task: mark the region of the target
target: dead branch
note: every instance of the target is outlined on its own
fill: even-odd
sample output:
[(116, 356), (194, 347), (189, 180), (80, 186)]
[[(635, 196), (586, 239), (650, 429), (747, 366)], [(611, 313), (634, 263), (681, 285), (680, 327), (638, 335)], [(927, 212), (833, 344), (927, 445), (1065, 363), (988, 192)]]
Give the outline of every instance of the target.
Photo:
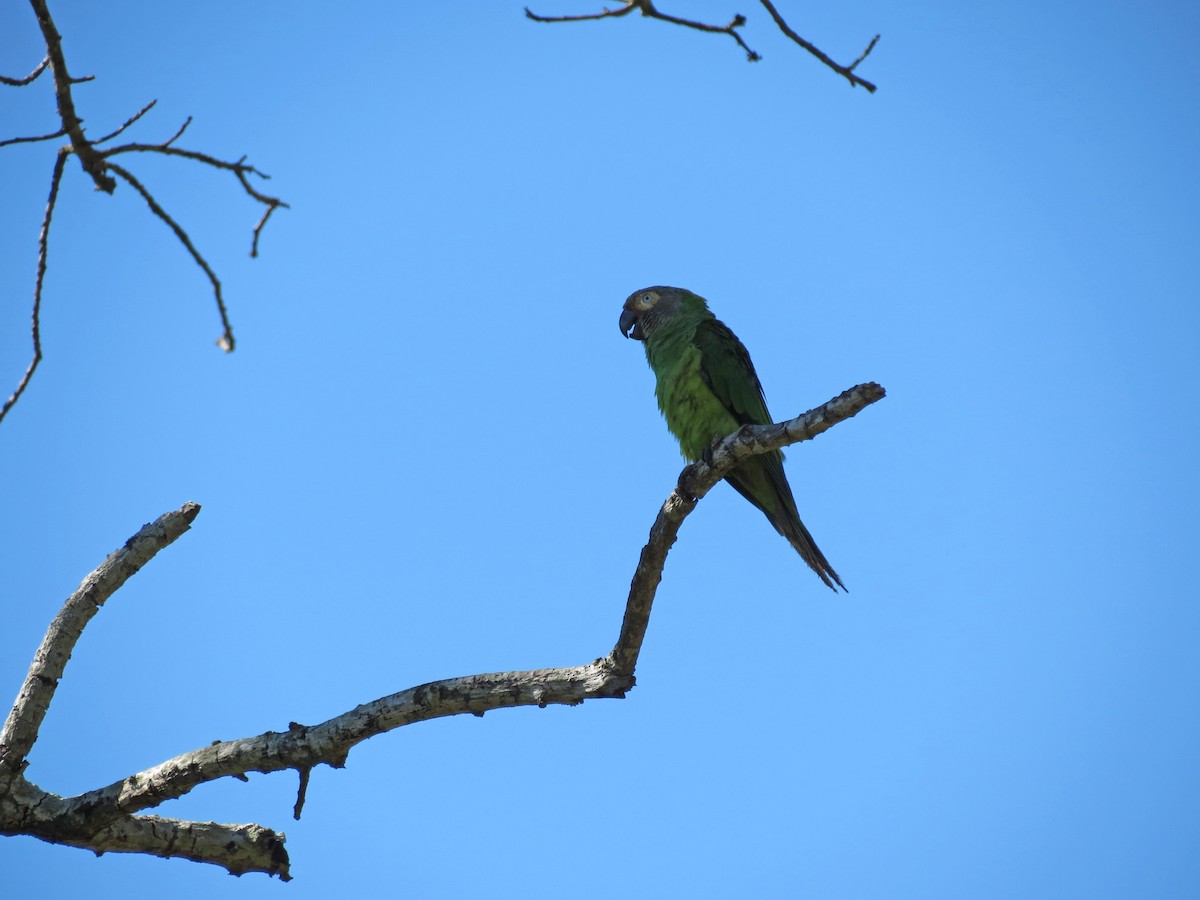
[[(545, 16), (534, 13), (527, 6), (524, 11), (527, 17), (533, 21), (551, 23), (590, 21), (624, 16), (636, 9), (645, 17), (656, 19), (683, 27), (710, 33), (726, 34), (733, 38), (746, 53), (750, 62), (761, 60), (761, 55), (749, 47), (737, 30), (746, 24), (746, 17), (737, 13), (728, 25), (720, 26), (675, 16), (659, 11), (652, 0), (621, 0), (625, 5), (619, 8), (610, 9), (606, 7), (597, 13), (556, 16)], [(872, 51), (881, 37), (877, 34), (870, 42), (864, 52), (849, 66), (841, 66), (813, 44), (800, 36), (790, 27), (770, 0), (759, 0), (783, 33), (835, 72), (847, 79), (852, 87), (861, 86), (871, 93), (876, 92), (876, 85), (856, 75), (853, 71)]]
[[(146, 103), (139, 111), (127, 119), (123, 124), (113, 131), (93, 142), (97, 146), (115, 138), (134, 124), (153, 108), (157, 103), (157, 98)], [(192, 121), (189, 116), (188, 122)]]
[(39, 329), (39, 320), (49, 227), (66, 156), (74, 154), (98, 189), (110, 194), (115, 190), (118, 177), (130, 184), (146, 201), (152, 212), (167, 224), (208, 278), (213, 289), (222, 327), (217, 344), (229, 353), (235, 346), (230, 319), (216, 274), (192, 242), (188, 234), (129, 170), (115, 163), (112, 157), (131, 152), (152, 153), (179, 157), (214, 168), (232, 172), (248, 196), (266, 208), (253, 230), (250, 256), (257, 257), (261, 232), (275, 210), (289, 205), (254, 188), (249, 179), (251, 175), (264, 179), (270, 177), (245, 162), (246, 157), (230, 162), (199, 151), (183, 150), (173, 146), (191, 122), (190, 116), (170, 139), (158, 144), (132, 143), (115, 147), (101, 148), (140, 121), (155, 105), (153, 99), (113, 131), (96, 140), (87, 137), (72, 94), (72, 85), (92, 80), (92, 76), (77, 79), (69, 74), (62, 46), (62, 39), (51, 17), (46, 0), (30, 0), (46, 45), (46, 57), (27, 77), (19, 79), (0, 76), (0, 83), (16, 87), (30, 84), (47, 68), (53, 75), (55, 97), (62, 126), (57, 132), (38, 136), (10, 138), (0, 142), (0, 146), (46, 140), (66, 136), (71, 143), (60, 150), (51, 187), (51, 201), (43, 220), (33, 312), (33, 360), (7, 402), (0, 409), (0, 422), (25, 390), (42, 357)]
[(64, 128), (71, 140), (71, 145), (83, 168), (92, 177), (97, 189), (111, 194), (117, 183), (107, 172), (92, 143), (85, 137), (82, 126), (83, 121), (76, 112), (71, 86), (82, 81), (91, 80), (93, 76), (75, 80), (69, 75), (59, 33), (51, 16), (45, 0), (30, 0), (46, 45), (50, 68), (54, 81), (59, 114)]
[(844, 67), (838, 64), (818, 48), (795, 32), (784, 19), (770, 0), (759, 0), (783, 33), (834, 71), (846, 78), (852, 87), (860, 85), (872, 94), (877, 90), (876, 85), (861, 78), (854, 73), (854, 69), (870, 54), (880, 39), (880, 35), (875, 35), (861, 55), (849, 66)]
[(212, 863), (236, 874), (254, 871), (290, 878), (284, 834), (254, 824), (222, 825), (150, 816), (142, 813), (216, 779), (296, 769), (301, 779), (293, 815), (299, 819), (314, 766), (344, 767), (351, 749), (360, 742), (400, 727), (447, 716), (523, 706), (576, 705), (590, 699), (623, 698), (637, 683), (634, 674), (666, 558), (684, 519), (715, 484), (746, 457), (809, 440), (885, 396), (879, 384), (862, 384), (792, 420), (768, 426), (745, 426), (716, 445), (710, 459), (686, 466), (655, 520), (633, 578), (618, 639), (609, 655), (580, 666), (470, 675), (427, 683), (366, 703), (314, 726), (291, 723), (286, 731), (209, 744), (95, 790), (65, 798), (47, 792), (24, 778), (26, 763), (67, 662), (87, 623), (116, 589), (159, 551), (187, 531), (201, 508), (192, 502), (144, 527), (85, 580), (51, 623), (0, 735), (0, 834), (24, 834), (100, 852), (135, 852)]
[(14, 78), (0, 75), (0, 84), (17, 87), (28, 85), (34, 81), (48, 68), (50, 61), (48, 54), (40, 62), (29, 74), (23, 78)]
[(217, 343), (223, 350), (230, 352), (234, 349), (235, 343), (219, 280), (212, 268), (196, 248), (186, 231), (161, 207), (153, 196), (132, 173), (115, 163), (109, 161), (106, 166), (131, 185), (144, 199), (153, 213), (170, 227), (179, 240), (208, 278), (212, 286), (223, 328), (223, 332)]
[(25, 682), (0, 733), (0, 771), (21, 767), (37, 738), (40, 727), (73, 650), (84, 629), (107, 599), (160, 550), (187, 531), (200, 509), (196, 503), (187, 503), (177, 511), (163, 515), (154, 522), (146, 525), (91, 573), (68, 599), (50, 626), (34, 657)]
[(652, 0), (623, 0), (628, 4), (624, 9), (610, 10), (606, 8), (599, 13), (569, 16), (543, 16), (533, 13), (527, 6), (524, 11), (527, 17), (534, 21), (551, 23), (560, 22), (585, 21), (611, 17), (619, 17), (637, 9), (646, 17), (662, 20), (679, 26), (710, 33), (728, 34), (746, 52), (748, 60), (752, 62), (760, 60), (761, 56), (747, 45), (736, 29), (745, 24), (745, 18), (738, 13), (727, 26), (713, 25), (694, 20), (686, 19), (660, 12), (653, 4)]
[(35, 142), (54, 139), (65, 135), (67, 130), (61, 128), (54, 132), (43, 135), (18, 137), (0, 140), (0, 147), (22, 143)]
[[(236, 161), (226, 161), (198, 151), (188, 150), (171, 146), (184, 132), (193, 120), (189, 116), (172, 137), (159, 144), (130, 143), (106, 149), (101, 154), (111, 168), (115, 165), (111, 161), (112, 157), (123, 153), (140, 152), (153, 153), (184, 158), (218, 169), (233, 172), (247, 195), (267, 207), (253, 231), (251, 257), (257, 257), (259, 237), (262, 229), (273, 212), (279, 207), (288, 208), (288, 204), (280, 199), (264, 194), (253, 187), (248, 176), (252, 175), (263, 180), (270, 180), (270, 176), (253, 166), (247, 164), (245, 155)], [(110, 136), (116, 136), (152, 106), (153, 102)], [(230, 337), (230, 346), (223, 349), (232, 350), (232, 339), (227, 329), (226, 336)], [(103, 137), (97, 144), (109, 139)]]
[(58, 153), (52, 175), (49, 196), (39, 235), (39, 249), (35, 281), (35, 287), (31, 319), (33, 354), (31, 361), (13, 393), (0, 409), (0, 421), (18, 400), (28, 385), (42, 358), (42, 352), (40, 338), (40, 310), (48, 256), (48, 242), (50, 226), (69, 149), (64, 147)]
[(537, 22), (552, 23), (590, 21), (606, 18), (615, 18), (623, 16), (637, 9), (641, 8), (641, 4), (622, 0), (628, 4), (622, 8), (613, 9), (605, 8), (599, 13), (556, 16), (542, 16), (534, 13), (527, 7), (523, 8), (527, 18)]

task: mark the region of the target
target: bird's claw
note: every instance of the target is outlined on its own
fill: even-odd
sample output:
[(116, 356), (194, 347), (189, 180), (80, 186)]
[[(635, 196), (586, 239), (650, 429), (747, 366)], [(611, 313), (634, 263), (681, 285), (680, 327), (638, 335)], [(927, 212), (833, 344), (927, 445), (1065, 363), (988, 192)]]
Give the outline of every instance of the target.
[(695, 503), (699, 500), (692, 491), (688, 490), (687, 485), (692, 479), (695, 473), (695, 464), (688, 464), (681, 473), (676, 485), (675, 492), (688, 503)]

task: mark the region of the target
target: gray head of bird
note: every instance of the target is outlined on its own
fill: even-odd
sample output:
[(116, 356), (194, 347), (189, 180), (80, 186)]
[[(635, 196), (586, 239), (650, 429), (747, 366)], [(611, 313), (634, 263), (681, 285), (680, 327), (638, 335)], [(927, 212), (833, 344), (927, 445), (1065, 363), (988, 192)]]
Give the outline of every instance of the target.
[(621, 333), (628, 338), (643, 341), (658, 327), (680, 311), (686, 298), (695, 298), (694, 294), (683, 289), (665, 286), (654, 286), (641, 289), (631, 294), (625, 302), (619, 321)]

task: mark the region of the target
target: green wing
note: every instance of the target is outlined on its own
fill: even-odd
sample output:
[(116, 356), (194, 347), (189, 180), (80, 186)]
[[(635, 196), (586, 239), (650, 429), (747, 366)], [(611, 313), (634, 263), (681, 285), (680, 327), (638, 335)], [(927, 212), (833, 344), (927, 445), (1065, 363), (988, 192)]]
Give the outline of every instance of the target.
[[(768, 412), (762, 387), (747, 351), (738, 338), (718, 319), (705, 319), (698, 324), (692, 341), (700, 355), (700, 375), (717, 400), (739, 424), (770, 424), (772, 420)], [(835, 584), (844, 587), (799, 517), (794, 498), (783, 468), (783, 455), (780, 450), (750, 457), (726, 476), (726, 481), (763, 513), (779, 533), (783, 535), (825, 584), (836, 591)]]
[[(701, 376), (713, 394), (739, 424), (771, 424), (762, 387), (745, 347), (731, 330), (717, 319), (700, 322), (693, 339), (701, 355), (700, 368)], [(798, 516), (790, 487), (783, 469), (783, 455), (781, 451), (773, 451), (753, 457), (731, 472), (726, 479), (735, 489), (767, 516), (781, 533), (785, 533), (783, 523)]]
[[(772, 424), (763, 390), (747, 350), (733, 332), (717, 319), (701, 322), (693, 340), (701, 354), (700, 373), (716, 398), (740, 424)], [(792, 492), (784, 471), (782, 451), (772, 451), (750, 458), (726, 476), (726, 481), (746, 499), (763, 512), (781, 534), (788, 536), (802, 528)]]
[(699, 322), (692, 340), (700, 353), (700, 371), (705, 382), (716, 398), (740, 424), (771, 424), (762, 387), (746, 349), (733, 332), (719, 320), (711, 319)]

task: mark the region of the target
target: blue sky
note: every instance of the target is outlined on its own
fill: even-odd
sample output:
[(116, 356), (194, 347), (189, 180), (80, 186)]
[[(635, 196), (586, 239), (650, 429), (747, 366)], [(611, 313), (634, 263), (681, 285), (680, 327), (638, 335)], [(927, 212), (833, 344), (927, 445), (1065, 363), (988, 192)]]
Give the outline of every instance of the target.
[[(72, 72), (98, 76), (75, 95), (91, 134), (105, 133), (153, 97), (160, 102), (134, 135), (160, 141), (194, 115), (181, 145), (259, 164), (291, 206), (268, 225), (257, 261), (246, 256), (258, 212), (231, 179), (173, 160), (135, 159), (130, 166), (189, 231), (223, 279), (239, 347), (229, 356), (212, 346), (220, 329), (204, 277), (128, 187), (103, 196), (71, 165), (55, 219), (42, 323), (46, 360), (0, 433), (5, 628), (0, 629), (0, 682), (14, 695), (44, 628), (79, 580), (145, 522), (192, 499), (204, 507), (193, 529), (119, 591), (83, 635), (31, 758), (30, 778), (58, 794), (87, 790), (209, 742), (319, 721), (366, 701), (437, 677), (588, 662), (612, 648), (638, 551), (683, 462), (657, 411), (641, 348), (617, 334), (621, 302), (639, 286), (674, 283), (701, 293), (750, 348), (776, 417), (793, 416), (864, 380), (886, 385), (887, 399), (787, 457), (802, 516), (851, 591), (835, 599), (748, 503), (719, 485), (686, 523), (669, 561), (630, 698), (446, 720), (404, 728), (355, 748), (344, 771), (316, 770), (302, 822), (291, 821), (292, 773), (207, 785), (161, 813), (286, 829), (295, 880), (288, 885), (180, 861), (88, 853), (17, 837), (0, 841), (0, 869), (16, 895), (316, 897), (384, 890), (412, 897), (566, 897), (619, 888), (625, 897), (1196, 897), (1200, 890), (1198, 593), (1193, 583), (1196, 415), (1187, 391), (1196, 366), (1200, 129), (1194, 4), (779, 4), (797, 29), (843, 61), (883, 34), (862, 72), (880, 91), (853, 90), (771, 30), (761, 9), (704, 2), (669, 10), (722, 22), (740, 10), (762, 62), (750, 66), (732, 42), (638, 19), (555, 27), (526, 21), (518, 4), (366, 4), (338, 13), (325, 4), (56, 5)], [(28, 361), (28, 308), (52, 146), (3, 148), (0, 382), (15, 384)], [(50, 85), (0, 91), (4, 136), (54, 130)], [(1, 70), (24, 75), (41, 56), (32, 14), (17, 3), (0, 11)]]

